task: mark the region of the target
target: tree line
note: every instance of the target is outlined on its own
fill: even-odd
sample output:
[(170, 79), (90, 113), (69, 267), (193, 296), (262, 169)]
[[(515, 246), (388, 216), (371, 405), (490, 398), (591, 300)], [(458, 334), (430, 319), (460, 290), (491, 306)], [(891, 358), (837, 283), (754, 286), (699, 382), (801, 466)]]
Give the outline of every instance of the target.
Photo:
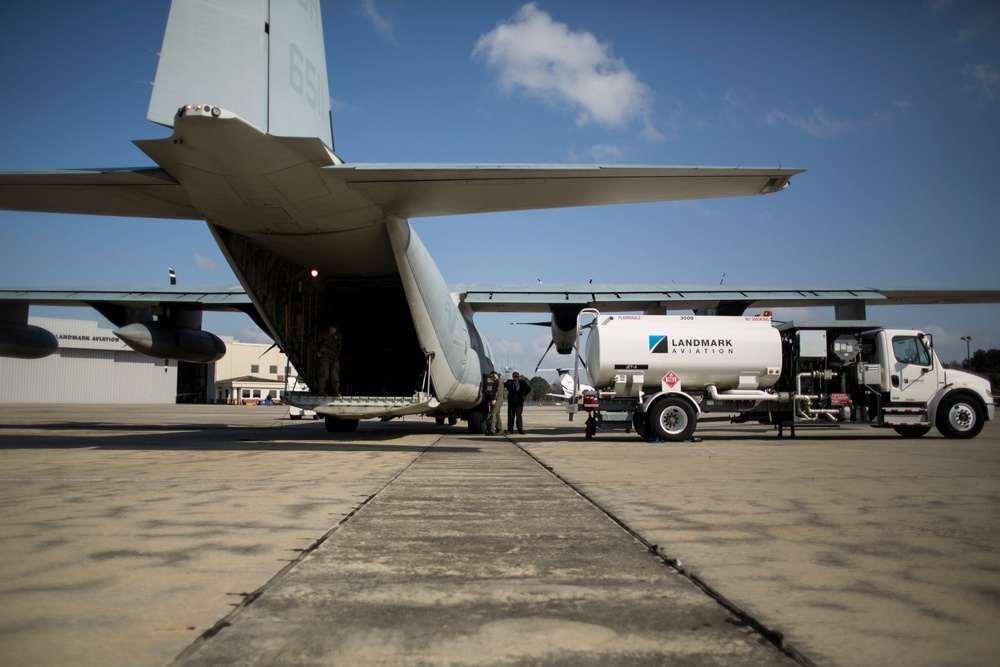
[(945, 367), (966, 370), (988, 378), (991, 382), (994, 395), (1000, 394), (1000, 349), (980, 350), (974, 352), (969, 359), (947, 363)]

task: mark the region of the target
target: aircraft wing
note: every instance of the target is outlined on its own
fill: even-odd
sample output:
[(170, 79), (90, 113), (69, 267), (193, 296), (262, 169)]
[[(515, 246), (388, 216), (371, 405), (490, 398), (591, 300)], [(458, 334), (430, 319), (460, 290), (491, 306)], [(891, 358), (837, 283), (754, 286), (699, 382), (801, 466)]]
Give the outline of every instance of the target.
[(1000, 302), (1000, 290), (982, 289), (963, 290), (959, 289), (881, 289), (879, 291), (885, 299), (885, 305), (920, 305), (945, 304), (995, 303)]
[(193, 208), (180, 185), (161, 168), (140, 168), (136, 169), (115, 169), (0, 173), (0, 209), (25, 211), (181, 219), (201, 219), (201, 215)]
[[(803, 170), (792, 169), (606, 166), (602, 165), (474, 165), (338, 164), (321, 169), (330, 192), (343, 192), (345, 187), (380, 209), (371, 213), (373, 221), (388, 214), (403, 218), (549, 208), (741, 196), (771, 193), (787, 186), (791, 177)], [(203, 219), (179, 184), (161, 168), (139, 168), (7, 173), (0, 174), (0, 209), (25, 211), (184, 219)]]
[(671, 167), (642, 166), (572, 165), (350, 164), (327, 166), (321, 171), (331, 186), (347, 187), (363, 195), (386, 213), (405, 218), (520, 210), (741, 196), (774, 192), (787, 186), (791, 177), (804, 171), (797, 169)]
[(714, 310), (721, 314), (755, 308), (863, 305), (911, 305), (977, 303), (1000, 303), (1000, 289), (912, 289), (771, 287), (749, 286), (575, 284), (498, 284), (468, 283), (450, 285), (449, 289), (475, 312), (549, 312), (561, 306), (572, 308), (590, 307), (609, 312), (638, 312), (661, 313), (667, 310)]
[(0, 305), (87, 306), (94, 308), (112, 322), (120, 326), (125, 320), (126, 311), (161, 306), (181, 307), (187, 310), (244, 312), (257, 319), (257, 314), (249, 297), (240, 285), (202, 287), (182, 286), (160, 286), (144, 288), (70, 287), (25, 287), (0, 289)]
[[(911, 305), (1000, 303), (1000, 289), (928, 289), (731, 287), (694, 285), (543, 284), (488, 283), (449, 284), (449, 291), (456, 294), (475, 312), (550, 312), (553, 307), (566, 306), (574, 308), (590, 307), (609, 312), (714, 309), (737, 303), (746, 308), (831, 306), (862, 301), (870, 305)], [(0, 303), (52, 306), (90, 306), (101, 312), (109, 309), (131, 309), (158, 306), (180, 306), (194, 310), (244, 312), (256, 318), (258, 313), (241, 285), (211, 286), (93, 287), (17, 287), (0, 289)]]

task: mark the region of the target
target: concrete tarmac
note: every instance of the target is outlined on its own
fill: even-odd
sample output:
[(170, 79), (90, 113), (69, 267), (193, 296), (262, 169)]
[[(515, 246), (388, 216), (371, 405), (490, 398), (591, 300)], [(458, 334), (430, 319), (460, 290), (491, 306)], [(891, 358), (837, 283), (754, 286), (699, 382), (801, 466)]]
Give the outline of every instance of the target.
[[(327, 435), (320, 422), (290, 422), (281, 408), (209, 406), (2, 406), (0, 420), (0, 651), (5, 665), (330, 664), (794, 664), (752, 626), (783, 633), (785, 648), (806, 665), (990, 665), (1000, 653), (1000, 517), (1000, 429), (993, 423), (974, 441), (947, 440), (932, 434), (916, 441), (859, 426), (780, 439), (766, 427), (701, 424), (702, 443), (654, 445), (615, 431), (584, 442), (581, 423), (552, 408), (526, 409), (527, 434), (506, 439), (469, 436), (461, 426), (436, 427), (431, 420), (363, 422), (358, 434)], [(691, 582), (695, 580), (731, 605), (727, 610)]]

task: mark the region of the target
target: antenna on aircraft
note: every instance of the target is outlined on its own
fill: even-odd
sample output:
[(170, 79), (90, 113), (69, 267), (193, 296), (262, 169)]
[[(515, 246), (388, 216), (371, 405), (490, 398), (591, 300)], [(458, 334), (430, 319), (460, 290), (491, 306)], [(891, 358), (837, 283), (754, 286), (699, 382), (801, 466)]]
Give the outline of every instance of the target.
[(177, 284), (176, 273), (174, 269), (168, 267), (170, 285), (175, 285)]
[(720, 281), (720, 287), (723, 283), (726, 275), (726, 273), (724, 272)]

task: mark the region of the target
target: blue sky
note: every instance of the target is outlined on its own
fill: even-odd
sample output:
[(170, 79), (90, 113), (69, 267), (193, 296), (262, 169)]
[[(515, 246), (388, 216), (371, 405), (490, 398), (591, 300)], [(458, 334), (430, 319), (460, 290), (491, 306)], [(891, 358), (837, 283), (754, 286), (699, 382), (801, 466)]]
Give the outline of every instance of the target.
[[(764, 197), (421, 219), (414, 225), (449, 282), (617, 282), (750, 285), (1000, 288), (1000, 4), (968, 1), (806, 3), (788, 0), (762, 6), (743, 2), (482, 2), (369, 0), (322, 3), (337, 153), (348, 162), (514, 162), (796, 167), (808, 169), (784, 192)], [(169, 5), (166, 0), (3, 3), (0, 12), (6, 35), (0, 44), (0, 171), (85, 167), (132, 167), (152, 164), (130, 141), (168, 134), (144, 119)], [(0, 285), (165, 285), (170, 265), (186, 285), (236, 282), (203, 223), (0, 212)], [(930, 331), (945, 361), (965, 357), (964, 335), (972, 335), (972, 349), (1000, 347), (1000, 304), (869, 309), (869, 318)], [(543, 328), (510, 326), (523, 318), (496, 315), (479, 319), (500, 360), (512, 359), (529, 374), (547, 341)], [(206, 317), (206, 328), (246, 340), (255, 338), (248, 318), (222, 315)], [(59, 315), (93, 317), (83, 309)]]

